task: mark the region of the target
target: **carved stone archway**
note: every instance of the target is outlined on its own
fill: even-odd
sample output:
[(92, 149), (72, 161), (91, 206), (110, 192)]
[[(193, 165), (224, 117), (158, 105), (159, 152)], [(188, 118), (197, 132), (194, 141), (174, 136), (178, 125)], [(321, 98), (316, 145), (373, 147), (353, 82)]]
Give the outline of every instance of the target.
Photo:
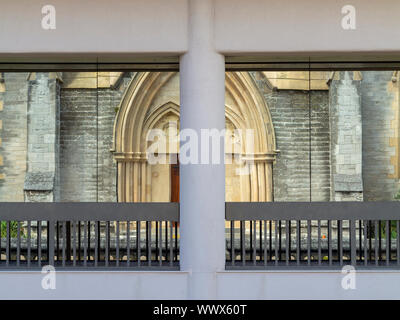
[[(158, 182), (154, 168), (150, 168), (146, 156), (148, 131), (155, 128), (166, 130), (170, 129), (166, 124), (179, 120), (179, 74), (172, 72), (143, 72), (135, 75), (123, 97), (120, 104), (114, 127), (114, 157), (118, 164), (118, 202), (125, 202), (168, 201), (165, 195), (160, 197), (155, 191)], [(241, 164), (231, 164), (249, 168), (249, 174), (232, 177), (227, 164), (227, 201), (273, 201), (272, 178), (272, 166), (276, 153), (275, 136), (271, 117), (264, 98), (261, 94), (249, 73), (245, 72), (227, 72), (226, 77), (226, 120), (227, 126), (237, 129), (254, 129), (254, 145), (251, 151), (243, 142)], [(235, 186), (240, 183), (240, 192), (232, 196), (229, 192), (229, 184), (234, 183), (228, 179), (235, 179)], [(175, 131), (180, 131), (178, 126)]]

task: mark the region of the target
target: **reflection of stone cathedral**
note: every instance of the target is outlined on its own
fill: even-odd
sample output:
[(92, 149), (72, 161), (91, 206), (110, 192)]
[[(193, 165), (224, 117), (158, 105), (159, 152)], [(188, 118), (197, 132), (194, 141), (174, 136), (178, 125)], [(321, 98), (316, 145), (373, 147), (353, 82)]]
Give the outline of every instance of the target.
[[(65, 73), (2, 73), (0, 78), (0, 201), (175, 201), (179, 186), (179, 170), (169, 164), (150, 165), (145, 157), (148, 144), (146, 137), (151, 129), (161, 129), (169, 135), (176, 135), (179, 130), (179, 75), (175, 73), (127, 73), (107, 72)], [(226, 74), (226, 128), (231, 129), (254, 129), (254, 145), (252, 149), (243, 142), (240, 146), (241, 161), (226, 165), (226, 201), (277, 201), (392, 200), (399, 190), (399, 124), (399, 74), (390, 71), (370, 72), (312, 72), (309, 80), (309, 72), (239, 72)], [(236, 174), (243, 167), (248, 167), (248, 175)], [(178, 146), (169, 149), (179, 154)]]

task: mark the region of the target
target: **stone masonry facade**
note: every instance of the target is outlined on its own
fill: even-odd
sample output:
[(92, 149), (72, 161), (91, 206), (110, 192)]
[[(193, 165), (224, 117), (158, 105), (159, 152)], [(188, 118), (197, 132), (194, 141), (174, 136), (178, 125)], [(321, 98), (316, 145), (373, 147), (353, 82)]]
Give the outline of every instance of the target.
[[(256, 72), (252, 74), (270, 112), (275, 134), (277, 153), (272, 172), (274, 201), (360, 201), (393, 200), (399, 189), (399, 178), (395, 173), (395, 158), (399, 153), (391, 141), (399, 136), (393, 123), (399, 120), (399, 113), (394, 106), (394, 92), (390, 91), (393, 71), (366, 71), (362, 72), (334, 72), (328, 81), (327, 89), (310, 90), (270, 88)], [(119, 104), (135, 73), (123, 73), (118, 80), (111, 85), (70, 86), (63, 80), (75, 77), (71, 72), (68, 76), (58, 73), (0, 73), (0, 201), (33, 202), (113, 202), (117, 201), (117, 166), (112, 153), (114, 124)]]

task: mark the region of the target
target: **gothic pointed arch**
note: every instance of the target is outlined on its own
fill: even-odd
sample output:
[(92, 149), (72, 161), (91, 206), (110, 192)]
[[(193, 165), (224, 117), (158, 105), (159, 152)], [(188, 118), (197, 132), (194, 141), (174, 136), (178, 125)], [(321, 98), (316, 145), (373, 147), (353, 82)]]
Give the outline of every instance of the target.
[[(155, 128), (164, 128), (166, 121), (179, 120), (179, 75), (174, 72), (142, 72), (135, 75), (124, 95), (119, 106), (114, 126), (114, 136), (113, 149), (114, 157), (118, 164), (118, 201), (136, 202), (155, 201), (167, 201), (167, 195), (160, 199), (152, 192), (154, 173), (148, 164), (146, 155), (148, 131)], [(250, 129), (254, 131), (254, 146), (250, 147), (243, 143), (242, 148), (243, 163), (239, 165), (248, 169), (249, 173), (236, 177), (242, 186), (240, 200), (247, 201), (272, 201), (272, 163), (275, 159), (276, 152), (275, 137), (271, 116), (264, 98), (259, 91), (255, 82), (248, 72), (228, 72), (226, 76), (226, 124), (236, 129)]]

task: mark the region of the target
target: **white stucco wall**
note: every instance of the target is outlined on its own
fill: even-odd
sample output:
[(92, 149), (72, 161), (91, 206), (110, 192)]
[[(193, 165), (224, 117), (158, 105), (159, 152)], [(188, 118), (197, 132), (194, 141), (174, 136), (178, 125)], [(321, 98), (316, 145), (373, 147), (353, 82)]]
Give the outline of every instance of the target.
[[(15, 57), (15, 52), (30, 57), (47, 57), (53, 54), (74, 54), (79, 59), (92, 55), (103, 57), (110, 53), (109, 60), (132, 60), (134, 56), (147, 54), (156, 55), (178, 55), (187, 50), (188, 42), (188, 0), (133, 0), (129, 1), (121, 0), (108, 1), (104, 0), (71, 1), (53, 0), (49, 2), (56, 7), (57, 17), (57, 30), (45, 30), (41, 28), (42, 6), (48, 3), (40, 0), (22, 0), (16, 1), (0, 0), (0, 59)], [(350, 2), (356, 9), (356, 30), (344, 30), (341, 26), (342, 13), (340, 8), (349, 3), (345, 0), (326, 1), (312, 0), (295, 1), (291, 0), (215, 0), (215, 48), (226, 55), (253, 54), (304, 53), (328, 55), (346, 53), (351, 56), (370, 53), (390, 55), (400, 54), (400, 21), (397, 16), (400, 11), (400, 2), (396, 0), (354, 0)]]
[[(399, 53), (400, 47), (399, 43), (394, 40), (400, 36), (400, 22), (398, 18), (398, 12), (400, 12), (400, 2), (395, 0), (374, 0), (370, 1), (356, 0), (349, 1), (345, 0), (322, 1), (316, 0), (303, 0), (299, 1), (287, 0), (274, 1), (270, 0), (216, 0), (216, 26), (215, 37), (217, 50), (226, 54), (247, 54), (307, 52), (315, 54), (319, 53), (332, 54), (342, 52), (375, 52), (390, 51)], [(341, 11), (342, 7), (350, 4), (356, 8), (356, 30), (344, 30), (341, 23), (343, 15)]]
[[(73, 272), (61, 271), (56, 273), (56, 290), (44, 290), (41, 285), (44, 275), (39, 272), (27, 272), (19, 271), (11, 272), (1, 271), (0, 276), (0, 299), (109, 299), (188, 299), (188, 281), (191, 273), (181, 272), (135, 272), (127, 271), (87, 272)], [(358, 271), (355, 280), (356, 289), (352, 290), (344, 290), (341, 285), (344, 275), (337, 271), (298, 271), (242, 272), (229, 271), (216, 274), (217, 288), (217, 299), (230, 299), (234, 300), (253, 299), (400, 299), (400, 271), (391, 271)]]
[[(185, 51), (187, 46), (187, 0), (136, 0), (132, 1), (120, 0), (111, 1), (103, 0), (89, 0), (85, 1), (75, 0), (66, 1), (60, 0), (45, 1), (35, 0), (26, 0), (14, 1), (0, 0), (0, 53), (41, 53), (47, 55), (59, 53), (91, 54), (102, 55), (108, 53), (130, 53), (141, 54), (145, 53), (158, 54), (178, 54)], [(56, 10), (56, 30), (43, 30), (41, 24), (43, 15), (41, 11), (43, 6), (49, 4), (53, 5)]]

